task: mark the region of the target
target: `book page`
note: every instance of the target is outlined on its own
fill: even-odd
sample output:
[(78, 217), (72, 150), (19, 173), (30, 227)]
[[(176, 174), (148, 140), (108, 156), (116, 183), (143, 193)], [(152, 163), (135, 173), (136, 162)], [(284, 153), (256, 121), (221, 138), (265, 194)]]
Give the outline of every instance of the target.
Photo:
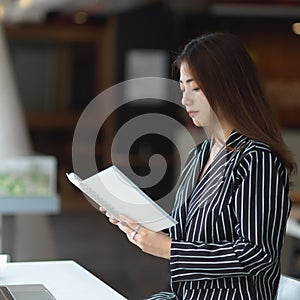
[(82, 181), (74, 181), (75, 176), (68, 175), (69, 179), (84, 192), (117, 219), (121, 220), (120, 214), (123, 214), (133, 219), (138, 223), (151, 230), (158, 231), (172, 226), (176, 224), (176, 221), (172, 218), (159, 206), (118, 169), (114, 166), (112, 166)]

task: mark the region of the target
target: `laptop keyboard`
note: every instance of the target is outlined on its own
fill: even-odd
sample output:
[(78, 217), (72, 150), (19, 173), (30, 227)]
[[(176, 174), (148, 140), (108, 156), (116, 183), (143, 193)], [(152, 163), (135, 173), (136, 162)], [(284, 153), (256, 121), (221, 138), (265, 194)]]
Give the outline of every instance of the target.
[(14, 296), (11, 293), (6, 286), (0, 286), (0, 300), (16, 300)]

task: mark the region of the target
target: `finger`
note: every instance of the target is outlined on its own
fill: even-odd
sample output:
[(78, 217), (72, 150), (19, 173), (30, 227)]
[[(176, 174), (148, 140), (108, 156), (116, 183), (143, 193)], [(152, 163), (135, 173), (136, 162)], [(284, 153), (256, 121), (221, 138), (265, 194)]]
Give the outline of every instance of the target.
[(126, 223), (132, 230), (136, 230), (135, 229), (139, 224), (135, 221), (129, 217), (125, 215), (121, 215), (120, 217), (122, 221)]
[(106, 210), (102, 207), (100, 205), (99, 210), (100, 212), (104, 214), (106, 213)]
[(124, 232), (126, 235), (130, 235), (130, 233), (134, 230), (131, 228), (126, 224), (122, 222), (118, 222), (116, 225), (118, 226), (120, 230)]
[(123, 231), (127, 236), (128, 240), (132, 243), (137, 245), (136, 236), (137, 238), (138, 233), (136, 232), (131, 228), (127, 225), (125, 225), (121, 222), (118, 222), (117, 225), (121, 231)]
[(105, 215), (109, 218), (114, 219), (116, 219), (116, 217), (111, 213), (107, 211), (106, 211)]
[(126, 224), (128, 222), (135, 223), (137, 222), (128, 216), (123, 214), (122, 214), (119, 216), (123, 219), (122, 220), (126, 221)]
[(132, 235), (134, 231), (129, 227), (120, 222), (118, 222), (117, 225), (122, 232), (125, 233), (129, 241), (132, 242), (133, 238), (132, 240), (131, 236)]
[(113, 218), (109, 218), (109, 222), (110, 222), (115, 225), (117, 225), (117, 224), (119, 221), (117, 219)]

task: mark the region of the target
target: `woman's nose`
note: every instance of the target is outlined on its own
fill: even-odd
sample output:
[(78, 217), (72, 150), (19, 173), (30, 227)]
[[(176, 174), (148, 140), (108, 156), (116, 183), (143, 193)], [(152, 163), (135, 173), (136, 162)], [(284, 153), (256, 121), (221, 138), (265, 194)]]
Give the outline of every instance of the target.
[(186, 106), (191, 105), (192, 101), (192, 100), (187, 92), (184, 92), (182, 98), (181, 102), (182, 104), (182, 105)]

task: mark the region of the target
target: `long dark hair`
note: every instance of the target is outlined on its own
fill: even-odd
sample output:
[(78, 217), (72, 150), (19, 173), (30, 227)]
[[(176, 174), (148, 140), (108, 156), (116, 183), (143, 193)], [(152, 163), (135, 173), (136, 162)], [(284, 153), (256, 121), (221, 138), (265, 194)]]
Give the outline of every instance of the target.
[(187, 64), (195, 80), (206, 96), (212, 109), (218, 114), (219, 110), (239, 133), (267, 144), (277, 153), (291, 174), (295, 170), (296, 166), (292, 161), (292, 157), (282, 138), (279, 126), (262, 88), (257, 72), (255, 64), (240, 40), (235, 35), (228, 33), (210, 33), (194, 39), (187, 44), (181, 53), (174, 62), (178, 69), (184, 61)]

